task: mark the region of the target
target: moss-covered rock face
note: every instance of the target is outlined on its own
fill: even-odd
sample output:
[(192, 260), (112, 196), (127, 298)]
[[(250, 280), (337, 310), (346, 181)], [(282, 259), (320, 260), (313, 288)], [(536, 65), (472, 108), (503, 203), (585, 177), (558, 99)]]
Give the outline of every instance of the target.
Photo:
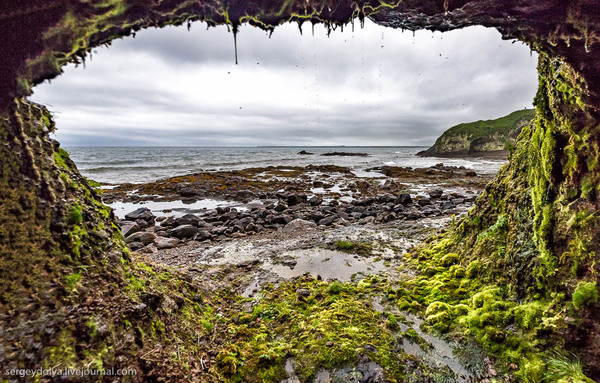
[[(206, 366), (203, 351), (214, 340), (215, 329), (224, 321), (188, 282), (130, 259), (110, 211), (105, 208), (64, 152), (47, 135), (54, 125), (48, 111), (23, 100), (33, 85), (58, 75), (65, 63), (81, 61), (92, 48), (143, 28), (203, 20), (210, 24), (229, 24), (235, 33), (244, 21), (267, 30), (286, 21), (326, 23), (332, 28), (369, 17), (383, 25), (397, 28), (446, 30), (472, 25), (495, 27), (506, 37), (520, 39), (540, 53), (538, 93), (534, 101), (538, 115), (531, 126), (524, 128), (509, 163), (480, 198), (475, 209), (451, 231), (414, 254), (422, 264), (422, 274), (398, 302), (401, 307), (423, 311), (430, 329), (447, 332), (460, 325), (492, 352), (507, 362), (530, 358), (519, 374), (524, 378), (544, 376), (544, 371), (555, 371), (555, 380), (571, 378), (560, 356), (548, 365), (536, 354), (540, 350), (561, 345), (579, 355), (589, 375), (600, 378), (600, 309), (597, 290), (600, 254), (599, 218), (600, 176), (600, 65), (599, 54), (600, 0), (549, 1), (529, 0), (406, 0), (401, 2), (365, 1), (285, 0), (223, 1), (167, 0), (150, 2), (138, 0), (3, 1), (0, 7), (0, 85), (0, 156), (1, 160), (0, 197), (0, 363), (3, 367), (102, 366), (134, 366), (143, 374), (201, 375), (216, 367), (214, 376), (238, 374), (237, 358), (245, 350), (231, 344), (218, 346), (215, 366)], [(276, 349), (266, 359), (281, 358)]]

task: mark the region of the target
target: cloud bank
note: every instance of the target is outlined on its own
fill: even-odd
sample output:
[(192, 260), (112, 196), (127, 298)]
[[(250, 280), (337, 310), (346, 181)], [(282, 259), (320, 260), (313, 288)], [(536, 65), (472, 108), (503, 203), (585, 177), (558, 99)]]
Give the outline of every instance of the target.
[(426, 31), (408, 32), (386, 28), (367, 22), (364, 29), (333, 31), (329, 37), (322, 26), (315, 26), (314, 37), (308, 27), (301, 36), (295, 23), (281, 26), (269, 38), (264, 31), (244, 25), (237, 36), (239, 65), (234, 64), (233, 36), (225, 27), (209, 28), (196, 22), (189, 33), (185, 27), (143, 30), (134, 38), (115, 41), (110, 48), (98, 48), (85, 67), (68, 66), (60, 78), (36, 87), (32, 100), (49, 106), (55, 114), (58, 128), (57, 139), (66, 146), (192, 146), (317, 145), (430, 145), (444, 130), (458, 123), (498, 117), (530, 106), (537, 86), (536, 67), (537, 57), (523, 44), (502, 40), (496, 30), (476, 27), (444, 33)]

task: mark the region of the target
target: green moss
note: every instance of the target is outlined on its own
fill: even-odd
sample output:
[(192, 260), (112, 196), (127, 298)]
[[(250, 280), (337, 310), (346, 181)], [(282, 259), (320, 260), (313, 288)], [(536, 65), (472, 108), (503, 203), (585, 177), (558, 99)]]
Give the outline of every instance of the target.
[(71, 291), (75, 290), (76, 285), (78, 284), (81, 279), (82, 275), (81, 273), (75, 273), (68, 275), (66, 278), (66, 287)]
[(574, 307), (578, 310), (585, 305), (597, 302), (599, 298), (599, 295), (596, 281), (592, 282), (580, 281), (574, 291), (572, 297), (572, 302)]
[(72, 205), (68, 215), (68, 220), (69, 224), (73, 225), (77, 225), (81, 224), (83, 220), (82, 209), (81, 205), (80, 205), (76, 203)]

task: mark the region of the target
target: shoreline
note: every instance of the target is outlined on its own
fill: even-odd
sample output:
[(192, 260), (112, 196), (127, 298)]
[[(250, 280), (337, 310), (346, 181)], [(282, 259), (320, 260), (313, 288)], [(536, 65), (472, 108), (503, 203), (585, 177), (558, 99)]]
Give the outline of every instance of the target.
[[(357, 177), (347, 168), (333, 166), (249, 168), (242, 171), (199, 173), (192, 176), (176, 177), (142, 185), (122, 185), (104, 191), (104, 199), (126, 201), (139, 208), (135, 214), (127, 214), (128, 221), (119, 221), (128, 245), (135, 256), (174, 270), (196, 281), (209, 296), (227, 291), (237, 298), (229, 305), (219, 307), (219, 311), (238, 313), (240, 319), (250, 316), (272, 292), (296, 287), (292, 294), (303, 298), (315, 283), (354, 289), (381, 280), (392, 286), (414, 279), (421, 272), (404, 256), (427, 238), (443, 231), (471, 209), (477, 196), (493, 176), (475, 174), (467, 169), (438, 165), (430, 168), (414, 169), (389, 166), (371, 169), (373, 178)], [(463, 348), (455, 340), (421, 330), (424, 319), (388, 303), (384, 296), (376, 295), (349, 301), (368, 305), (365, 310), (387, 317), (400, 318), (402, 334), (411, 334), (400, 347), (399, 361), (408, 359), (407, 372), (416, 376), (444, 375), (462, 383), (489, 373), (488, 356), (479, 348)], [(196, 203), (208, 197), (240, 205), (181, 211), (176, 218), (172, 211), (153, 212), (143, 206), (151, 202)], [(329, 369), (321, 369), (318, 376), (348, 379), (357, 372), (366, 377), (374, 377), (373, 382), (382, 382), (382, 366), (369, 362)], [(298, 377), (292, 368), (285, 382), (297, 382)], [(205, 362), (216, 363), (210, 355)], [(132, 233), (131, 224), (140, 226)], [(293, 356), (284, 363), (295, 363)]]

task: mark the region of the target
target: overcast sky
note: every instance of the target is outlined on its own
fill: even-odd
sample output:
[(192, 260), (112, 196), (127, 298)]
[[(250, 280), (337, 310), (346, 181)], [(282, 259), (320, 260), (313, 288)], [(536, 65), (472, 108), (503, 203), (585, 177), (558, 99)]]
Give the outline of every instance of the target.
[(370, 22), (352, 32), (350, 27), (327, 34), (323, 26), (315, 26), (314, 37), (309, 23), (300, 35), (296, 23), (277, 27), (270, 40), (265, 32), (250, 26), (243, 26), (237, 36), (239, 65), (234, 62), (233, 35), (224, 27), (206, 29), (206, 25), (198, 22), (188, 32), (185, 27), (143, 30), (134, 38), (119, 39), (108, 48), (97, 48), (85, 68), (69, 65), (61, 77), (35, 88), (32, 100), (47, 105), (54, 112), (58, 128), (56, 137), (63, 145), (144, 146), (366, 145), (430, 145), (446, 129), (461, 122), (500, 117), (516, 110), (530, 107), (537, 85), (536, 68), (537, 56), (519, 42), (503, 41), (496, 30), (474, 27), (445, 33), (415, 32), (387, 29)]

